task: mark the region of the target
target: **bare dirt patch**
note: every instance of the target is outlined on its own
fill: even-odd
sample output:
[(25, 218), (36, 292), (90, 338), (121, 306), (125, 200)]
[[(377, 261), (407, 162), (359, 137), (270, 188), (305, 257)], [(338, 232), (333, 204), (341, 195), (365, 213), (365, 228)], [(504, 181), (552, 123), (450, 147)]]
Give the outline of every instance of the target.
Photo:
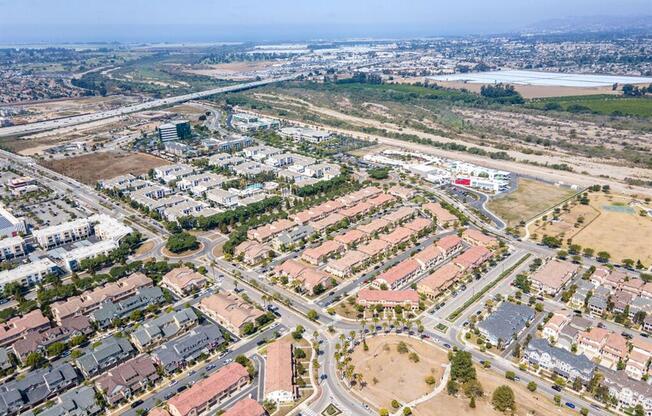
[[(432, 391), (434, 387), (428, 386), (424, 381), (426, 377), (432, 375), (439, 383), (444, 371), (443, 365), (448, 363), (447, 353), (435, 346), (412, 338), (391, 335), (389, 336), (378, 336), (367, 339), (368, 351), (364, 351), (363, 346), (358, 345), (352, 355), (352, 363), (358, 372), (362, 373), (366, 385), (363, 389), (356, 392), (377, 408), (391, 408), (391, 401), (395, 399), (403, 403), (412, 401)], [(406, 343), (410, 352), (415, 352), (419, 357), (419, 363), (411, 361), (408, 353), (401, 354), (397, 351), (397, 347), (401, 341)]]
[(484, 396), (476, 400), (476, 409), (469, 408), (469, 401), (465, 396), (457, 397), (449, 396), (445, 391), (413, 409), (413, 414), (417, 416), (448, 415), (502, 416), (505, 414), (495, 410), (490, 402), (494, 390), (501, 385), (508, 385), (514, 391), (516, 399), (516, 410), (515, 415), (523, 416), (530, 415), (546, 416), (561, 415), (573, 415), (578, 413), (561, 407), (557, 407), (551, 399), (540, 394), (528, 391), (524, 383), (510, 381), (492, 371), (476, 368), (478, 380), (484, 389)]
[(154, 247), (154, 242), (152, 241), (146, 241), (140, 246), (136, 249), (135, 255), (139, 256), (144, 255), (150, 252)]
[(611, 259), (618, 262), (626, 258), (642, 261), (644, 265), (649, 266), (652, 262), (652, 246), (649, 241), (652, 234), (652, 217), (638, 215), (642, 208), (630, 205), (632, 198), (620, 195), (589, 194), (591, 206), (600, 211), (600, 216), (573, 237), (573, 243), (592, 248), (596, 251), (605, 251), (611, 254)]
[[(576, 96), (602, 94), (612, 94), (617, 95), (620, 91), (612, 91), (611, 86), (593, 87), (574, 87), (552, 86), (528, 85), (516, 85), (513, 87), (525, 98), (542, 98), (547, 97)], [(436, 81), (437, 84), (447, 88), (464, 89), (474, 92), (480, 93), (481, 87), (486, 84), (476, 83), (467, 83), (460, 81)]]
[(506, 222), (509, 227), (517, 226), (522, 221), (526, 221), (536, 215), (545, 210), (550, 208), (576, 193), (576, 191), (563, 187), (557, 186), (534, 180), (520, 178), (518, 182), (517, 190), (506, 195), (491, 199), (487, 204), (488, 208)]
[(94, 185), (98, 180), (111, 178), (130, 173), (134, 175), (141, 175), (147, 173), (150, 169), (167, 164), (168, 162), (155, 156), (139, 153), (100, 152), (64, 159), (43, 161), (42, 164), (46, 167), (87, 184)]

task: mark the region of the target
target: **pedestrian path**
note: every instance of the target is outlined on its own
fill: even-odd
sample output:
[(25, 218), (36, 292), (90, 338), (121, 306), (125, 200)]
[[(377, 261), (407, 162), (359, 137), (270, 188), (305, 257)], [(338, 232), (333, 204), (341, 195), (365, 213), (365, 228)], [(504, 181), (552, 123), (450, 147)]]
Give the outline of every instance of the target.
[(439, 394), (446, 387), (450, 373), (451, 365), (447, 364), (444, 369), (444, 373), (440, 382), (438, 386), (431, 392), (427, 394), (408, 403), (402, 405), (393, 415), (398, 416), (403, 414), (403, 408), (408, 407), (413, 408)]

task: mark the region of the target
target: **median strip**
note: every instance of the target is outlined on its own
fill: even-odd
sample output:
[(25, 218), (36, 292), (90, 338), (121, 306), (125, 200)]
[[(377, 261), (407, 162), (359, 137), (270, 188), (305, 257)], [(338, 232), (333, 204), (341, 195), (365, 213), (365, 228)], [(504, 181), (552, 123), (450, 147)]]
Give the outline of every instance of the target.
[(473, 304), (479, 299), (488, 291), (495, 286), (502, 280), (507, 276), (511, 274), (515, 269), (528, 259), (531, 255), (531, 253), (527, 253), (517, 262), (512, 266), (506, 270), (501, 273), (497, 278), (487, 285), (473, 296), (466, 301), (463, 305), (448, 316), (447, 320), (450, 322), (454, 322), (467, 308)]

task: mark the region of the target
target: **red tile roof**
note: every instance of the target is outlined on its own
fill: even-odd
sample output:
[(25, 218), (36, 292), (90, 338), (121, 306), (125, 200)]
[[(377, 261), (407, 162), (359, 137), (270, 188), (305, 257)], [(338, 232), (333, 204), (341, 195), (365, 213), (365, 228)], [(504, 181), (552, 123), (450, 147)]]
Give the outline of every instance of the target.
[(239, 384), (243, 378), (249, 378), (246, 368), (239, 364), (234, 362), (227, 365), (205, 379), (198, 381), (195, 385), (171, 398), (168, 402), (170, 409), (176, 409), (176, 413), (182, 416), (188, 415), (195, 409), (203, 407), (214, 398), (218, 396)]
[(221, 415), (223, 416), (265, 416), (266, 414), (265, 410), (259, 403), (254, 400), (250, 398), (244, 398), (236, 403), (236, 404)]

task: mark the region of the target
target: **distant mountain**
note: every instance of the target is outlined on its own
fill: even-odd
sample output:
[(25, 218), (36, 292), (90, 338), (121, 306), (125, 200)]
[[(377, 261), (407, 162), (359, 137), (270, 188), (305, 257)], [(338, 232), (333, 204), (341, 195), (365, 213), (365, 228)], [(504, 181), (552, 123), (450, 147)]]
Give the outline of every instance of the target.
[(637, 15), (633, 16), (584, 16), (568, 17), (544, 20), (528, 25), (520, 30), (521, 33), (567, 33), (590, 32), (640, 31), (647, 31), (652, 30), (652, 16), (648, 15)]

